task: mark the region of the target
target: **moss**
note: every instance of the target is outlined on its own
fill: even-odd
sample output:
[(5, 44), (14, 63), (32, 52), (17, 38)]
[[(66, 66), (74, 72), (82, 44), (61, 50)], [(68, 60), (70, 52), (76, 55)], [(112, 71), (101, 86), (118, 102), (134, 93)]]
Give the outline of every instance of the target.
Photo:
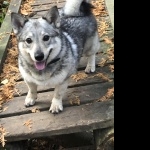
[(0, 28), (1, 26), (3, 21), (5, 17), (9, 4), (10, 0), (0, 0)]

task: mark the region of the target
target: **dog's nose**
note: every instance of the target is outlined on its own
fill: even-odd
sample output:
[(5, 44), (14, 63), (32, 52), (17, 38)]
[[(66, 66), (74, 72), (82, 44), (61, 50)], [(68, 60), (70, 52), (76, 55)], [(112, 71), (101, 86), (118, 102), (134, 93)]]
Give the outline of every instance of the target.
[(34, 54), (36, 55), (34, 56), (37, 61), (42, 61), (44, 58), (44, 54), (42, 52), (38, 52)]

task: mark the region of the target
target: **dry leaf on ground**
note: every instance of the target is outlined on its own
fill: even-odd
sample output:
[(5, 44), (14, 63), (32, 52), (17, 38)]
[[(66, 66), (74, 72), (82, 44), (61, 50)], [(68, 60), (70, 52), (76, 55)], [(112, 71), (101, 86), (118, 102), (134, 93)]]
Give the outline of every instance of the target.
[(108, 89), (107, 93), (102, 97), (97, 101), (100, 102), (106, 101), (113, 98), (114, 96), (114, 87), (113, 87), (109, 89)]
[(37, 108), (33, 108), (31, 111), (32, 113), (36, 113), (41, 111)]
[(20, 10), (21, 14), (22, 14), (26, 16), (26, 15), (30, 15), (32, 13), (32, 9), (31, 4), (35, 1), (33, 0), (25, 0), (23, 4), (23, 6), (22, 4)]
[(6, 79), (2, 81), (1, 84), (5, 84), (4, 85), (8, 83), (9, 82), (8, 79)]
[(97, 73), (97, 74), (91, 77), (91, 78), (98, 77), (105, 81), (111, 82), (112, 81), (111, 78), (110, 80), (108, 76), (103, 74), (104, 73)]
[(109, 68), (111, 72), (114, 72), (114, 65), (109, 65)]
[(109, 43), (112, 48), (114, 45), (111, 39), (110, 40), (108, 36), (106, 36), (105, 38), (104, 36), (104, 40), (108, 45)]
[(4, 148), (6, 140), (5, 139), (5, 135), (9, 133), (9, 131), (8, 133), (4, 127), (0, 125), (0, 142)]
[(9, 107), (4, 107), (3, 110), (3, 112), (7, 110), (8, 108)]
[(108, 14), (105, 8), (105, 4), (104, 0), (95, 0), (97, 1), (92, 1), (92, 5), (96, 8), (93, 9), (93, 12), (95, 16), (103, 16), (108, 15)]
[(83, 80), (87, 78), (89, 76), (85, 73), (83, 72), (78, 72), (78, 73), (71, 76), (71, 78), (77, 82), (80, 80)]
[(71, 105), (80, 105), (80, 101), (79, 96), (73, 95), (72, 94), (73, 98), (69, 98), (72, 100), (69, 101)]
[(16, 38), (13, 33), (12, 35), (12, 39), (11, 42), (12, 46), (9, 50), (8, 48), (8, 52), (3, 68), (3, 72), (1, 74), (1, 79), (4, 83), (5, 84), (0, 87), (0, 104), (2, 104), (6, 102), (13, 97), (14, 90), (14, 86), (16, 83), (16, 79), (17, 81), (19, 71), (18, 68), (18, 51)]
[(98, 65), (98, 66), (103, 67), (107, 61), (105, 58), (102, 58)]
[(27, 129), (31, 129), (32, 128), (32, 124), (33, 124), (31, 119), (30, 119), (26, 121), (23, 125), (27, 127), (29, 128)]

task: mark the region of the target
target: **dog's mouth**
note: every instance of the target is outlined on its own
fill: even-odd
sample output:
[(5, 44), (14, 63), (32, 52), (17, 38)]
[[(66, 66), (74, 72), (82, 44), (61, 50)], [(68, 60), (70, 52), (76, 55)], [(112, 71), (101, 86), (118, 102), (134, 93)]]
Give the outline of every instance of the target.
[(40, 61), (34, 62), (35, 68), (40, 71), (40, 70), (44, 70), (46, 67), (47, 61), (52, 51), (52, 48), (51, 48), (47, 57), (46, 60), (42, 61)]
[(43, 61), (34, 62), (35, 68), (40, 71), (40, 70), (44, 70), (46, 67), (48, 65), (55, 63), (61, 59), (59, 58), (57, 58), (57, 57), (49, 62), (48, 64), (47, 62), (47, 61), (51, 52), (52, 52), (52, 49), (50, 49), (47, 59)]
[(40, 62), (34, 62), (34, 64), (37, 70), (44, 70), (46, 66), (46, 61), (42, 61)]
[[(41, 61), (43, 62), (35, 62), (34, 64), (37, 70), (44, 70), (46, 66), (46, 61)], [(60, 60), (60, 58), (56, 58), (54, 59), (47, 64), (48, 65), (55, 63)]]

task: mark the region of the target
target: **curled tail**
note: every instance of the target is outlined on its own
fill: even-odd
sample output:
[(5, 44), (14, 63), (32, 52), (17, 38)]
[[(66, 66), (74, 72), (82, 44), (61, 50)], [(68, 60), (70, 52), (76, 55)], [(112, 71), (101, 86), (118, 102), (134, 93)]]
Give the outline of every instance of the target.
[(87, 14), (91, 12), (92, 5), (90, 3), (91, 0), (66, 0), (66, 3), (64, 9), (64, 15), (69, 16), (77, 16), (81, 13)]

